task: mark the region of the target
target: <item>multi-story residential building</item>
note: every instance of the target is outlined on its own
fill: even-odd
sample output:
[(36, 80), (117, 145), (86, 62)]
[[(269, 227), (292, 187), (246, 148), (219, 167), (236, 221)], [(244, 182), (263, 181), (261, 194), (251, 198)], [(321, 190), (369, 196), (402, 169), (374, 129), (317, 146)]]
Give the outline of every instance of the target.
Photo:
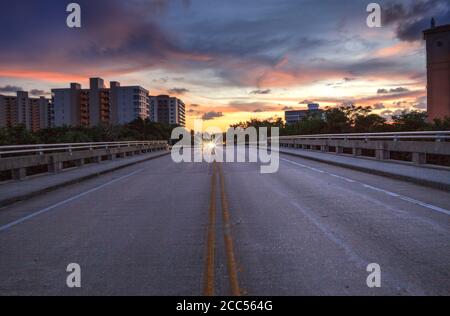
[(5, 104), (5, 100), (3, 95), (0, 95), (0, 127), (5, 127), (7, 126), (7, 122), (6, 118), (7, 112)]
[(114, 122), (118, 124), (124, 124), (139, 118), (144, 120), (149, 118), (149, 91), (139, 86), (120, 86), (120, 83), (116, 82), (110, 82), (111, 112), (111, 116)]
[(85, 89), (80, 91), (79, 101), (80, 115), (80, 120), (79, 124), (82, 126), (89, 126), (90, 123), (89, 118), (89, 101), (90, 91), (87, 89)]
[(110, 119), (110, 89), (107, 89), (102, 78), (90, 78), (89, 103), (89, 126), (95, 126), (101, 124), (107, 124), (112, 123)]
[(30, 99), (31, 119), (31, 130), (35, 132), (41, 129), (52, 127), (53, 123), (52, 106), (51, 100), (44, 97)]
[(150, 99), (150, 116), (152, 121), (157, 122), (161, 122), (173, 125), (185, 126), (185, 105), (183, 101), (175, 97), (171, 97), (167, 95), (151, 96)]
[(149, 120), (152, 122), (157, 122), (157, 115), (156, 111), (157, 105), (157, 97), (155, 96), (149, 96), (148, 100), (149, 106)]
[(106, 88), (103, 79), (99, 78), (90, 78), (90, 89), (81, 89), (81, 85), (76, 83), (71, 83), (71, 88), (65, 89), (52, 89), (54, 103), (55, 119), (55, 126), (67, 125), (72, 126), (95, 126), (101, 124), (123, 124), (128, 123), (138, 118), (145, 119), (149, 117), (148, 91), (140, 86), (120, 86), (120, 82), (110, 82), (110, 88)]
[(18, 124), (17, 111), (17, 105), (16, 107), (17, 101), (17, 97), (15, 96), (8, 96), (0, 95), (0, 127), (10, 127), (14, 126)]
[(0, 127), (12, 127), (20, 124), (33, 131), (37, 131), (43, 128), (46, 128), (50, 126), (52, 122), (52, 112), (50, 100), (44, 97), (36, 98), (30, 98), (27, 91), (18, 91), (15, 96), (6, 96), (0, 95)]
[(54, 112), (54, 126), (80, 126), (82, 121), (81, 118), (81, 108), (82, 92), (81, 85), (77, 83), (71, 83), (70, 88), (52, 89), (52, 100)]
[(24, 125), (27, 129), (31, 129), (31, 123), (32, 121), (31, 116), (32, 112), (31, 111), (30, 100), (28, 94), (28, 92), (24, 91), (17, 91), (17, 108), (16, 106), (18, 123)]
[(41, 112), (40, 108), (39, 99), (32, 99), (34, 100), (30, 100), (30, 119), (30, 129), (32, 132), (36, 132), (40, 130), (40, 125), (41, 121), (40, 116)]
[(285, 120), (287, 125), (291, 125), (295, 124), (299, 122), (309, 114), (321, 114), (322, 112), (323, 111), (319, 109), (319, 104), (315, 103), (310, 103), (307, 110), (299, 110), (285, 111)]

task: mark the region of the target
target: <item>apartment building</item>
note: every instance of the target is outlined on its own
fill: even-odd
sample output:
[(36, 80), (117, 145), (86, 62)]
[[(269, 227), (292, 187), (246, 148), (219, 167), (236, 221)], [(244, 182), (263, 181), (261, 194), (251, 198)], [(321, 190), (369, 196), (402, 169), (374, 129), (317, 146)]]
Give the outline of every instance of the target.
[(53, 89), (52, 91), (55, 115), (55, 125), (58, 126), (66, 125), (71, 126), (95, 126), (101, 124), (123, 124), (128, 123), (138, 118), (145, 119), (149, 118), (149, 101), (148, 99), (149, 91), (139, 86), (121, 86), (119, 82), (110, 82), (110, 88), (106, 87), (102, 78), (90, 78), (90, 85), (89, 89), (82, 89), (80, 84), (76, 83), (72, 83), (70, 88), (64, 89)]
[(45, 97), (35, 98), (30, 98), (27, 91), (18, 91), (15, 96), (8, 96), (0, 95), (0, 127), (12, 127), (18, 125), (24, 125), (28, 130), (36, 131), (51, 126), (52, 122), (52, 112), (51, 101)]
[(17, 107), (16, 105), (17, 97), (15, 96), (8, 96), (0, 95), (0, 127), (10, 127), (14, 126), (18, 124), (17, 109), (16, 111)]
[(31, 125), (30, 129), (34, 132), (47, 128), (52, 127), (53, 123), (53, 119), (52, 106), (51, 100), (44, 97), (38, 98), (31, 98), (30, 101), (31, 121)]
[(297, 110), (285, 111), (285, 120), (287, 125), (293, 125), (299, 123), (304, 118), (311, 114), (322, 115), (323, 111), (319, 109), (319, 104), (315, 103), (310, 103), (307, 110)]
[(157, 122), (161, 122), (173, 125), (185, 126), (185, 105), (183, 101), (175, 97), (171, 97), (167, 95), (161, 95), (157, 96), (150, 96), (150, 117), (151, 121)]
[(81, 108), (82, 92), (81, 85), (77, 83), (71, 83), (69, 88), (52, 89), (52, 100), (54, 111), (54, 126), (80, 126), (82, 121), (81, 116)]
[(101, 124), (106, 124), (113, 123), (110, 119), (110, 89), (107, 89), (102, 78), (90, 78), (89, 103), (89, 126), (95, 126)]
[(124, 124), (139, 118), (144, 120), (149, 118), (149, 91), (139, 86), (120, 86), (120, 83), (116, 82), (110, 82), (111, 108), (111, 117), (116, 124)]

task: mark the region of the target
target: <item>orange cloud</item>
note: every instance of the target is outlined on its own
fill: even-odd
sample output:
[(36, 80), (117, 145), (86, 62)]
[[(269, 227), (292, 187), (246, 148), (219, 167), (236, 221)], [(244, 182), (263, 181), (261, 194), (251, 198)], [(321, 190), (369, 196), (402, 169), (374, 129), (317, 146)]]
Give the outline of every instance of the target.
[(17, 70), (0, 70), (0, 76), (4, 77), (21, 78), (40, 80), (51, 82), (75, 82), (73, 81), (80, 82), (86, 82), (87, 80), (86, 76), (82, 76), (78, 75), (64, 73), (52, 72), (37, 71)]
[(394, 45), (382, 48), (378, 50), (373, 53), (373, 57), (378, 58), (384, 58), (396, 56), (403, 55), (407, 54), (416, 49), (420, 48), (420, 43), (414, 42), (401, 42)]

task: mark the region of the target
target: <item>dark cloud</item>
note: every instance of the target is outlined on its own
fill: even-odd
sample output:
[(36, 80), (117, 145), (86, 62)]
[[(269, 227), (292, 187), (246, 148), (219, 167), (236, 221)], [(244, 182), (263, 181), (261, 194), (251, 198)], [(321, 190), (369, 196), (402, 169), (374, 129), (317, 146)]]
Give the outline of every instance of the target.
[(399, 100), (401, 101), (396, 101), (392, 103), (394, 106), (400, 107), (404, 105), (408, 104), (408, 102), (404, 100)]
[(162, 77), (164, 78), (154, 79), (153, 78), (152, 82), (159, 83), (167, 83), (169, 79), (168, 77)]
[(294, 110), (294, 108), (290, 106), (286, 106), (282, 108), (282, 111), (290, 111)]
[(397, 2), (392, 2), (383, 6), (383, 12), (382, 16), (384, 25), (393, 25), (396, 29), (397, 38), (403, 41), (415, 41), (422, 40), (422, 31), (429, 28), (430, 26), (431, 17), (435, 17), (438, 22), (447, 23), (450, 19), (450, 3), (446, 0), (416, 0), (408, 3), (408, 4)]
[(260, 89), (256, 89), (258, 90), (254, 90), (249, 93), (251, 94), (255, 94), (264, 95), (269, 94), (271, 93), (271, 89), (266, 89), (262, 90)]
[(190, 92), (188, 89), (184, 88), (173, 88), (167, 91), (169, 92), (167, 93), (172, 94), (177, 94), (179, 95), (184, 94)]
[(366, 60), (359, 60), (355, 62), (347, 64), (338, 65), (337, 67), (343, 71), (347, 70), (350, 74), (357, 75), (385, 75), (386, 73), (390, 73), (397, 72), (398, 69), (402, 69), (403, 65), (399, 61), (377, 58), (371, 58)]
[(410, 90), (406, 88), (402, 87), (396, 87), (398, 88), (393, 88), (389, 89), (381, 88), (377, 90), (377, 94), (396, 94), (409, 92)]
[(211, 111), (203, 114), (201, 118), (204, 120), (213, 120), (215, 118), (222, 117), (224, 116), (222, 112), (219, 112)]
[(201, 112), (193, 109), (189, 109), (188, 111), (187, 109), (187, 113), (194, 115), (199, 115), (203, 113)]
[[(127, 2), (114, 0), (98, 0), (94, 1), (82, 0), (77, 1), (82, 9), (82, 27), (78, 29), (69, 29), (66, 25), (66, 18), (65, 3), (57, 0), (38, 1), (29, 1), (19, 0), (5, 8), (0, 8), (8, 12), (8, 18), (5, 14), (0, 21), (0, 29), (10, 31), (0, 33), (0, 42), (9, 42), (8, 47), (0, 46), (0, 57), (2, 68), (11, 67), (19, 68), (24, 67), (29, 70), (50, 71), (61, 71), (92, 74), (92, 68), (97, 72), (129, 72), (150, 67), (158, 63), (162, 63), (173, 60), (172, 56), (187, 55), (177, 44), (170, 34), (164, 31), (155, 20), (160, 11), (167, 1), (133, 1), (133, 4)], [(19, 16), (28, 23), (16, 23)]]
[(306, 104), (315, 103), (311, 100), (306, 99), (304, 100), (299, 102), (299, 104)]
[(30, 95), (35, 96), (40, 96), (49, 95), (50, 93), (43, 90), (35, 89), (29, 91)]
[(201, 105), (197, 104), (192, 104), (189, 106), (194, 107), (198, 107)]
[(394, 88), (389, 90), (390, 93), (401, 93), (410, 91), (409, 89), (402, 87), (397, 87), (399, 88)]
[(13, 92), (22, 91), (23, 89), (22, 87), (9, 85), (4, 85), (6, 86), (0, 86), (0, 92), (6, 93)]
[[(135, 0), (131, 1), (109, 0), (77, 0), (82, 8), (82, 29), (69, 29), (64, 25), (67, 14), (65, 10), (66, 2), (58, 0), (33, 1), (29, 0), (16, 0), (12, 2), (0, 2), (0, 10), (5, 13), (0, 20), (0, 30), (9, 30), (0, 33), (0, 42), (8, 45), (0, 45), (0, 72), (17, 71), (19, 78), (25, 72), (30, 73), (29, 78), (46, 80), (46, 74), (55, 73), (79, 78), (96, 75), (113, 78), (118, 75), (155, 70), (159, 78), (152, 81), (161, 85), (185, 78), (203, 87), (244, 87), (249, 90), (255, 87), (262, 87), (268, 90), (253, 90), (262, 92), (279, 87), (287, 87), (325, 80), (329, 82), (339, 81), (346, 82), (366, 77), (388, 77), (392, 74), (415, 77), (417, 71), (409, 60), (395, 59), (351, 58), (355, 56), (371, 56), (370, 50), (388, 41), (382, 36), (373, 40), (366, 40), (363, 35), (365, 29), (357, 26), (364, 25), (366, 17), (365, 6), (354, 0), (324, 0), (317, 2), (306, 0), (250, 0), (237, 3), (221, 0), (199, 1), (177, 0)], [(384, 21), (389, 28), (386, 32), (394, 30), (401, 39), (407, 39), (410, 34), (421, 35), (413, 28), (422, 27), (421, 23), (428, 21), (431, 13), (435, 13), (438, 21), (445, 22), (449, 11), (445, 0), (391, 2), (383, 6), (386, 12)], [(348, 43), (356, 45), (350, 56), (344, 46)], [(70, 79), (55, 77), (57, 82), (66, 81)], [(165, 77), (164, 71), (170, 71), (169, 77)], [(181, 82), (172, 86), (185, 86)]]

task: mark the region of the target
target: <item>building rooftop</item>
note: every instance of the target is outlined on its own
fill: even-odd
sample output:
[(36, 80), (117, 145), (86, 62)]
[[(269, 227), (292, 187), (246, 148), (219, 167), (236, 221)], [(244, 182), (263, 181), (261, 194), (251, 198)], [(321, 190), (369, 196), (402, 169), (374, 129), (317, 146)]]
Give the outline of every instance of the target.
[(429, 29), (423, 31), (424, 36), (437, 33), (444, 32), (450, 32), (450, 24), (448, 24), (446, 25), (436, 26)]

